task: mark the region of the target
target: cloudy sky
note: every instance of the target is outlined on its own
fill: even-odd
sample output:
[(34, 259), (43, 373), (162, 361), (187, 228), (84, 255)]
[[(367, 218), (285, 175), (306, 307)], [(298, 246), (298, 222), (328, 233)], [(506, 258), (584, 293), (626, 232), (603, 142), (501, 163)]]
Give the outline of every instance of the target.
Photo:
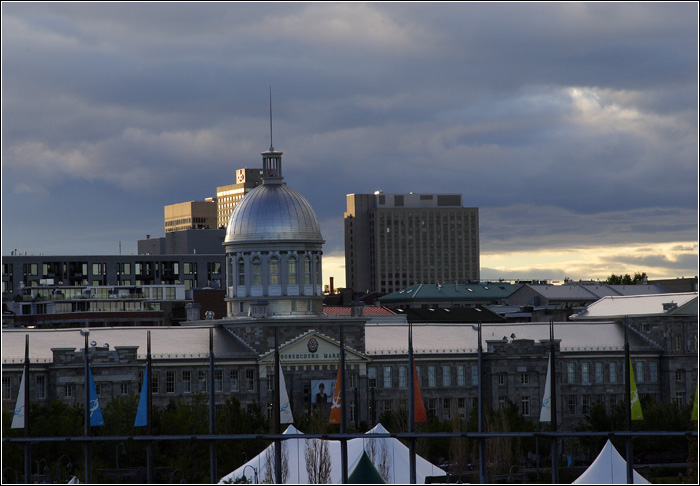
[(285, 181), (310, 201), (321, 223), (325, 243), (324, 280), (333, 275), (336, 286), (343, 286), (343, 217), (346, 194), (375, 192), (462, 193), (465, 206), (480, 208), (481, 278), (589, 279), (645, 270), (651, 279), (698, 275), (698, 3), (303, 3), (2, 3), (2, 254), (119, 254), (136, 252), (136, 240), (163, 234), (163, 205), (215, 196), (217, 186), (235, 183), (235, 169), (261, 166), (260, 153), (270, 147), (268, 96), (272, 86), (275, 149), (282, 150)]

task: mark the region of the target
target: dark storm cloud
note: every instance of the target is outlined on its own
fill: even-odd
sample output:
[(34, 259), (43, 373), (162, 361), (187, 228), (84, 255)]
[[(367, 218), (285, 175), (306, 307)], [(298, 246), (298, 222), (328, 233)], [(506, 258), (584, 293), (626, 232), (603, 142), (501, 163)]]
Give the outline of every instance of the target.
[[(464, 204), (481, 208), (481, 245), (485, 252), (637, 242), (697, 241), (697, 30), (696, 3), (470, 4), (214, 3), (136, 4), (3, 3), (3, 203), (3, 246), (3, 252), (19, 247), (37, 253), (113, 252), (114, 240), (130, 241), (162, 231), (162, 207), (166, 204), (213, 196), (217, 186), (232, 183), (235, 169), (260, 165), (260, 152), (269, 148), (268, 89), (273, 86), (274, 147), (284, 152), (285, 181), (308, 199), (322, 221), (327, 253), (342, 252), (342, 220), (346, 193), (387, 192), (455, 192), (464, 194)], [(106, 199), (110, 225), (85, 218), (74, 220), (64, 208), (77, 206), (84, 198)], [(72, 234), (96, 231), (105, 238), (75, 240)], [(37, 226), (55, 230), (52, 242), (42, 241)]]

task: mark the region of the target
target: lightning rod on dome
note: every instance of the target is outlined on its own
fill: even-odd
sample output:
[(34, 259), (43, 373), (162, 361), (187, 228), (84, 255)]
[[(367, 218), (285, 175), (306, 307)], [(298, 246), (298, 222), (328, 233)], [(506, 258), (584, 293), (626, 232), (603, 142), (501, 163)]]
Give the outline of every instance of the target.
[(272, 108), (271, 89), (271, 85), (269, 88), (269, 103), (270, 117), (269, 115), (270, 121), (270, 152), (274, 151), (274, 149), (272, 141)]

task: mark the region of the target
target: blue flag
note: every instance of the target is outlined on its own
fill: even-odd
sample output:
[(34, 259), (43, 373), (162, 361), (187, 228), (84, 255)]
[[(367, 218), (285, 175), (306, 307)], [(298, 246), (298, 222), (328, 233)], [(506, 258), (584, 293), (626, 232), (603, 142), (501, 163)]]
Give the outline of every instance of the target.
[(143, 377), (143, 381), (135, 420), (134, 427), (143, 426), (147, 426), (147, 396), (148, 388), (147, 390), (148, 382), (147, 378), (148, 376), (148, 367), (147, 365)]
[(90, 426), (105, 426), (104, 421), (101, 410), (91, 370), (92, 369), (88, 368), (89, 376), (89, 384), (90, 388), (89, 392), (90, 414)]

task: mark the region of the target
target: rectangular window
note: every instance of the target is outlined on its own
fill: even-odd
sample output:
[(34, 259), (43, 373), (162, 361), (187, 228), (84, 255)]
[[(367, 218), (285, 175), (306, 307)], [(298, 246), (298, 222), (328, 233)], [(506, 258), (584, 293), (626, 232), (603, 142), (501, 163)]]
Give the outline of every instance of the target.
[(479, 373), (478, 366), (474, 365), (472, 365), (471, 370), (471, 379), (472, 385), (478, 385), (479, 381)]
[(462, 397), (460, 397), (457, 402), (457, 406), (460, 419), (465, 419), (467, 418), (466, 409), (466, 398)]
[(680, 382), (684, 381), (684, 376), (685, 374), (683, 369), (679, 369), (675, 371), (675, 380), (676, 382)]
[(2, 376), (3, 394), (3, 400), (11, 400), (12, 398), (12, 379), (13, 378), (4, 376), (3, 378)]
[(456, 374), (457, 386), (463, 387), (466, 383), (465, 373), (465, 369), (464, 365), (457, 365), (456, 370)]
[(437, 412), (437, 399), (433, 398), (429, 398), (428, 401), (428, 408), (427, 412), (428, 420), (431, 420), (436, 416)]
[(529, 384), (530, 380), (529, 379), (530, 377), (528, 373), (521, 373), (520, 378), (520, 382), (522, 385), (526, 385)]
[(436, 387), (436, 367), (433, 365), (429, 365), (428, 368), (428, 387)]
[(529, 416), (530, 414), (530, 397), (526, 396), (522, 396), (524, 397), (521, 397), (521, 415), (524, 416)]
[(120, 386), (120, 393), (123, 395), (129, 395), (130, 391), (130, 383), (128, 382), (122, 382)]
[(407, 388), (408, 385), (407, 368), (406, 366), (399, 366), (399, 387), (402, 388)]
[(207, 378), (208, 374), (207, 371), (201, 370), (198, 373), (198, 391), (204, 393), (208, 392), (208, 382)]
[(390, 388), (392, 387), (392, 383), (391, 368), (387, 366), (383, 366), (383, 387), (386, 388)]
[(590, 404), (591, 402), (590, 395), (583, 395), (582, 398), (582, 414), (587, 415), (590, 413)]
[(183, 393), (191, 393), (192, 389), (191, 388), (191, 372), (189, 371), (182, 371), (182, 389)]
[(595, 362), (595, 369), (594, 382), (597, 383), (603, 383), (603, 363), (599, 362)]
[(650, 362), (649, 365), (649, 381), (655, 384), (658, 380), (658, 363), (656, 362)]
[(617, 370), (616, 363), (612, 361), (609, 365), (609, 382), (612, 383), (616, 383), (617, 381)]
[(75, 395), (75, 384), (66, 384), (64, 389), (65, 391), (65, 397), (68, 398), (73, 398)]
[(238, 370), (230, 370), (230, 391), (235, 392), (239, 391), (239, 374)]
[(677, 406), (681, 407), (685, 405), (685, 392), (679, 391), (675, 393), (675, 401)]
[(567, 383), (575, 383), (575, 363), (567, 363)]
[(171, 393), (169, 394), (175, 393), (175, 371), (166, 371), (166, 393)]
[(159, 373), (157, 372), (152, 372), (151, 379), (151, 387), (152, 393), (159, 393)]
[(571, 415), (575, 415), (577, 411), (577, 396), (575, 395), (570, 395), (568, 398), (568, 413)]
[(246, 372), (246, 390), (249, 391), (254, 391), (255, 389), (255, 370), (253, 369), (247, 369)]
[(498, 409), (501, 410), (505, 409), (507, 401), (507, 398), (504, 396), (499, 396), (498, 401)]
[(357, 389), (358, 387), (358, 376), (356, 373), (352, 373), (349, 375), (350, 385), (350, 389)]
[(46, 399), (46, 376), (36, 376), (35, 380), (36, 390), (36, 395), (37, 399)]
[(444, 398), (443, 401), (443, 419), (446, 420), (450, 420), (451, 418), (451, 402), (450, 398)]
[(447, 365), (442, 367), (442, 383), (443, 387), (451, 387), (452, 385), (451, 372), (451, 367)]
[(498, 385), (502, 386), (506, 384), (507, 379), (507, 375), (504, 373), (499, 373), (498, 376)]
[(370, 388), (375, 388), (377, 385), (377, 371), (376, 367), (368, 367), (368, 384)]
[(636, 383), (640, 383), (644, 382), (645, 377), (644, 370), (644, 362), (637, 362), (636, 364), (635, 377), (635, 381)]
[(267, 378), (267, 391), (269, 392), (273, 392), (275, 388), (275, 375), (273, 374), (269, 374)]
[(214, 387), (215, 392), (223, 392), (223, 383), (224, 379), (223, 378), (224, 374), (223, 370), (215, 370), (214, 373)]
[(590, 384), (590, 367), (589, 369), (590, 364), (585, 362), (581, 363), (582, 377), (582, 383), (585, 384)]

